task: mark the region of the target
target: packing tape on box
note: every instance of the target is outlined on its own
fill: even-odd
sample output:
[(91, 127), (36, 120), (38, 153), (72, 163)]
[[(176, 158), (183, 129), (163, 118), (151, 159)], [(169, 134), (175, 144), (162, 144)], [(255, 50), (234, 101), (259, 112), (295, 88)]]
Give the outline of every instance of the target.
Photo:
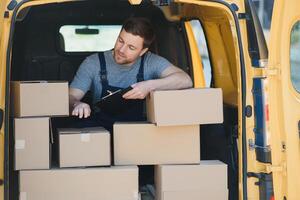
[(84, 133), (85, 134), (80, 134), (81, 136), (81, 141), (84, 142), (90, 142), (90, 134)]
[(19, 200), (27, 200), (27, 193), (25, 192), (20, 192)]
[(26, 145), (25, 140), (16, 140), (15, 143), (15, 149), (25, 149), (25, 143)]

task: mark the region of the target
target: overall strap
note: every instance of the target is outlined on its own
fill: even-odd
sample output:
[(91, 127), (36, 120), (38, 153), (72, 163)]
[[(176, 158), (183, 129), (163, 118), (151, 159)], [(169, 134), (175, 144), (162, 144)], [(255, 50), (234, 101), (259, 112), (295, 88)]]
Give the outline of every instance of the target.
[(106, 67), (106, 63), (104, 55), (104, 52), (99, 52), (98, 54), (100, 66), (100, 74), (99, 72), (100, 79), (102, 86), (102, 88), (106, 88), (108, 85), (107, 74)]
[(144, 80), (144, 63), (145, 53), (141, 58), (141, 63), (140, 64), (139, 71), (136, 78), (137, 78), (137, 82), (145, 81)]

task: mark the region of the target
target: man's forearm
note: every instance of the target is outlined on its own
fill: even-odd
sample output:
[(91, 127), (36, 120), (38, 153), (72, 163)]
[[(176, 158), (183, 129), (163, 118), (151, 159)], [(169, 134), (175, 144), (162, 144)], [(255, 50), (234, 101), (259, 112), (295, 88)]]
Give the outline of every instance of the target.
[[(131, 86), (134, 88), (123, 95), (123, 98), (128, 99), (144, 99), (151, 91), (158, 90), (172, 90), (189, 88), (193, 86), (193, 84), (191, 78), (184, 72), (174, 67), (170, 67), (168, 71), (166, 71), (163, 73), (161, 78), (139, 82)], [(170, 72), (171, 69), (173, 72)]]
[(162, 78), (148, 81), (151, 88), (151, 90), (169, 90), (180, 89), (191, 88), (193, 85), (191, 78), (185, 73), (183, 72), (176, 72), (174, 73), (169, 75), (169, 76)]
[(70, 88), (69, 91), (69, 102), (70, 108), (74, 109), (73, 108), (78, 104), (82, 102), (80, 101), (84, 95), (85, 93), (79, 89), (75, 88)]

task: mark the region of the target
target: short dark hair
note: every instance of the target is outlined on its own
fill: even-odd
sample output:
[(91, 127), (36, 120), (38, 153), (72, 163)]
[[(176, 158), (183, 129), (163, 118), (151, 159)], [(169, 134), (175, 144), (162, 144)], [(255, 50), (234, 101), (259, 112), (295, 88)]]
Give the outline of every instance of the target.
[(143, 48), (148, 48), (155, 39), (155, 35), (154, 30), (151, 23), (148, 19), (141, 17), (133, 17), (129, 18), (123, 23), (122, 30), (124, 29), (125, 31), (134, 35), (137, 35), (143, 38), (144, 40)]

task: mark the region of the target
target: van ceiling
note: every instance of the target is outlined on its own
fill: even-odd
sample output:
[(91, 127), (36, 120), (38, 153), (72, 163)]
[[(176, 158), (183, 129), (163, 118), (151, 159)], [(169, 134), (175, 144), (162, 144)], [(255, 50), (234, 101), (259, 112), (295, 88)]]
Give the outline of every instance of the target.
[(14, 35), (12, 67), (12, 80), (64, 80), (71, 81), (73, 76), (80, 64), (86, 56), (90, 54), (89, 52), (71, 54), (60, 51), (58, 41), (58, 30), (63, 25), (82, 25), (86, 24), (105, 25), (122, 24), (126, 18), (133, 16), (145, 17), (151, 20), (156, 33), (157, 39), (151, 50), (166, 58), (176, 65), (182, 67), (185, 71), (189, 71), (190, 62), (188, 49), (184, 34), (182, 31), (180, 22), (171, 22), (166, 19), (159, 7), (154, 6), (150, 1), (144, 2), (140, 5), (130, 5), (129, 1), (111, 0), (97, 1), (83, 1), (56, 3), (34, 6), (31, 7), (28, 12), (24, 12), (20, 11)]
[(149, 18), (153, 20), (160, 18), (160, 19), (164, 18), (162, 13), (158, 7), (152, 5), (152, 3), (146, 2), (139, 5), (131, 5), (126, 1), (108, 0), (103, 0), (99, 1), (80, 1), (59, 3), (55, 3), (44, 5), (35, 6), (31, 7), (31, 10), (25, 20), (31, 19), (37, 17), (41, 20), (47, 20), (59, 21), (62, 23), (66, 22), (69, 23), (96, 23), (94, 24), (105, 23), (109, 24), (116, 23), (121, 23), (127, 18), (131, 16), (141, 16)]

